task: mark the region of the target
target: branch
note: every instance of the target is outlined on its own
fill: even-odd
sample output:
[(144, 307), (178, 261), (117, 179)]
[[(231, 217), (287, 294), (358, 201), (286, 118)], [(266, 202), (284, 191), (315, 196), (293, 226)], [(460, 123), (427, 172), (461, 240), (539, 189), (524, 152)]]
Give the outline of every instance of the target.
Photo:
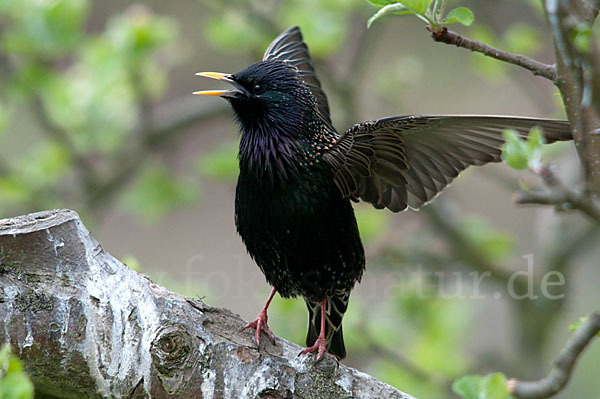
[(0, 342), (9, 342), (20, 356), (36, 387), (36, 397), (71, 398), (213, 398), (235, 399), (240, 398), (372, 398), (415, 399), (365, 374), (327, 358), (317, 364), (312, 356), (297, 357), (301, 347), (279, 338), (275, 345), (265, 339), (259, 351), (254, 346), (252, 333), (240, 330), (245, 321), (228, 310), (213, 308), (201, 302), (170, 292), (129, 268), (105, 252), (83, 225), (75, 211), (55, 210), (0, 221), (0, 319), (3, 323), (0, 333)]
[(553, 36), (556, 57), (557, 73), (556, 85), (560, 90), (567, 115), (573, 130), (573, 135), (578, 153), (584, 167), (589, 191), (600, 197), (600, 168), (598, 167), (600, 150), (600, 117), (597, 112), (600, 107), (600, 99), (594, 93), (594, 82), (600, 73), (600, 60), (595, 55), (597, 51), (594, 35), (589, 35), (589, 46), (591, 50), (586, 52), (575, 46), (574, 40), (580, 28), (587, 25), (590, 30), (593, 22), (598, 13), (598, 1), (568, 0), (570, 1), (545, 0), (544, 5)]
[(562, 390), (569, 381), (576, 362), (579, 356), (591, 341), (600, 331), (600, 313), (595, 313), (590, 316), (586, 322), (575, 331), (557, 357), (554, 361), (554, 365), (547, 377), (537, 381), (531, 382), (524, 382), (513, 379), (508, 381), (509, 392), (521, 399), (541, 399), (548, 398)]
[(541, 178), (548, 190), (544, 191), (519, 191), (515, 193), (513, 199), (516, 204), (531, 204), (554, 205), (564, 209), (577, 209), (599, 224), (600, 222), (600, 206), (594, 198), (585, 194), (570, 189), (564, 185), (556, 173), (555, 168), (550, 165), (544, 165), (536, 172)]
[(427, 28), (431, 33), (434, 41), (445, 43), (470, 50), (474, 52), (478, 52), (490, 57), (525, 68), (530, 71), (535, 75), (542, 76), (552, 81), (556, 81), (556, 69), (554, 65), (545, 64), (523, 55), (512, 53), (498, 49), (478, 41), (470, 39), (455, 32), (451, 31), (444, 27), (439, 30), (435, 30), (429, 26)]

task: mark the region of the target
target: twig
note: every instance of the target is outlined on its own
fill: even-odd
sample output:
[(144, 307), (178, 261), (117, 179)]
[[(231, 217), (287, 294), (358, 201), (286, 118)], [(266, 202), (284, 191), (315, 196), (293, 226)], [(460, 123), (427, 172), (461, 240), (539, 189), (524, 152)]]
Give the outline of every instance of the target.
[(535, 75), (542, 76), (552, 81), (556, 81), (556, 69), (554, 65), (545, 64), (523, 55), (513, 53), (498, 49), (478, 41), (470, 39), (455, 32), (451, 31), (444, 27), (439, 30), (435, 30), (429, 26), (426, 28), (431, 32), (432, 37), (435, 41), (453, 45), (467, 49), (472, 51), (481, 53), (487, 56), (522, 67), (530, 71)]
[(565, 209), (578, 209), (590, 218), (600, 224), (600, 206), (591, 196), (571, 190), (563, 184), (557, 175), (553, 166), (549, 165), (544, 165), (537, 171), (533, 171), (541, 177), (548, 190), (542, 191), (519, 191), (514, 194), (513, 199), (516, 204), (532, 204), (555, 205)]
[(586, 322), (575, 331), (557, 357), (554, 361), (553, 367), (546, 378), (532, 382), (525, 382), (514, 379), (508, 381), (509, 392), (521, 399), (541, 399), (548, 398), (562, 390), (569, 381), (572, 371), (579, 356), (591, 341), (600, 331), (600, 313), (595, 313), (590, 316)]

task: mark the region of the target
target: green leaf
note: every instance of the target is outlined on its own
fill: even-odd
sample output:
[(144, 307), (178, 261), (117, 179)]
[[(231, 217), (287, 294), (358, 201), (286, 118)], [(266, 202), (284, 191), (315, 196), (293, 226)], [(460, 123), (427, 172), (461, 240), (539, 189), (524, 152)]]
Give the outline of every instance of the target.
[(396, 3), (394, 0), (366, 0), (370, 3), (378, 7), (384, 7), (384, 6)]
[(460, 378), (454, 381), (452, 385), (452, 390), (463, 399), (479, 399), (479, 386), (484, 377), (477, 375), (468, 375)]
[(466, 26), (470, 26), (474, 21), (474, 17), (473, 13), (469, 8), (463, 7), (459, 7), (452, 10), (447, 14), (445, 18), (444, 25), (448, 25), (458, 23), (460, 23)]
[(536, 126), (531, 129), (527, 137), (527, 146), (531, 154), (536, 151), (540, 150), (545, 143), (545, 139), (540, 128)]
[(488, 375), (484, 377), (480, 384), (479, 390), (479, 394), (478, 399), (510, 399), (510, 394), (508, 390), (506, 378), (503, 373), (494, 373)]
[(367, 22), (367, 28), (370, 28), (373, 23), (384, 16), (390, 14), (395, 14), (401, 12), (406, 12), (409, 10), (405, 6), (399, 3), (394, 3), (396, 4), (391, 4), (386, 6), (382, 8), (370, 18)]
[(0, 397), (10, 399), (28, 399), (33, 398), (34, 388), (32, 383), (25, 373), (19, 372), (17, 373), (7, 374), (5, 378), (1, 380), (0, 391)]
[(415, 14), (420, 14), (424, 15), (429, 7), (432, 1), (433, 0), (401, 0), (403, 1), (397, 3), (404, 5), (404, 6)]
[(23, 367), (19, 358), (11, 354), (10, 346), (7, 343), (0, 348), (0, 398), (5, 399), (33, 399), (34, 387), (27, 375), (23, 371)]
[(590, 25), (585, 23), (581, 23), (575, 27), (575, 28), (572, 32), (572, 40), (575, 46), (580, 52), (585, 53), (589, 51), (591, 36), (591, 32)]
[(529, 159), (528, 153), (529, 153), (527, 146), (524, 140), (520, 138), (516, 130), (508, 129), (503, 132), (503, 135), (506, 141), (502, 147), (502, 159), (511, 167), (518, 170), (522, 170), (527, 168)]

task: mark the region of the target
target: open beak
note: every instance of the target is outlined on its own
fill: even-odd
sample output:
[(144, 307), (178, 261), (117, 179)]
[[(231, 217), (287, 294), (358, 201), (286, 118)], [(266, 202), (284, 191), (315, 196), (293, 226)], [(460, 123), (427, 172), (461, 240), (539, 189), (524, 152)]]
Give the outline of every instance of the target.
[(199, 95), (205, 95), (225, 97), (235, 97), (238, 95), (247, 93), (245, 89), (234, 80), (233, 79), (231, 74), (227, 74), (214, 72), (200, 72), (195, 75), (225, 81), (235, 86), (235, 89), (223, 90), (211, 90), (197, 91), (192, 94)]

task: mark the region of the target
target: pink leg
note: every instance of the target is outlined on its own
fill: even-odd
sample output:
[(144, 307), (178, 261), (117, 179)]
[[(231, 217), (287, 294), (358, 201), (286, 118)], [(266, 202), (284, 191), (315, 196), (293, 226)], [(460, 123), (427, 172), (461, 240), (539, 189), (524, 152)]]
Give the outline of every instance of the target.
[(299, 355), (307, 354), (308, 353), (317, 352), (317, 362), (321, 360), (324, 354), (326, 353), (330, 355), (337, 361), (337, 358), (332, 354), (328, 352), (326, 348), (325, 331), (326, 308), (327, 300), (325, 297), (322, 301), (321, 318), (320, 332), (318, 337), (316, 341), (312, 346), (308, 347), (302, 351)]
[(274, 335), (268, 326), (267, 321), (268, 318), (267, 313), (267, 309), (274, 296), (276, 292), (276, 288), (273, 288), (263, 308), (259, 313), (256, 320), (245, 325), (242, 329), (251, 328), (255, 328), (255, 339), (257, 346), (259, 346), (260, 338), (260, 331), (263, 330), (267, 335), (273, 343), (275, 343), (275, 339)]

